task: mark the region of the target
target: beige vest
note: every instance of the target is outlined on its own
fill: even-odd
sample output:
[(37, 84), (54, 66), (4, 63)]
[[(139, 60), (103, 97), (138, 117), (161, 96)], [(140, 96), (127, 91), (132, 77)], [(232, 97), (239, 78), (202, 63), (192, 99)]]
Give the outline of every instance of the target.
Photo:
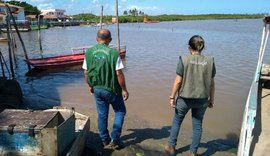
[(208, 57), (200, 55), (189, 55), (191, 56), (186, 56), (182, 57), (183, 66), (184, 68), (183, 79), (181, 87), (179, 91), (179, 95), (180, 97), (189, 98), (208, 98), (210, 94), (210, 89), (212, 76), (213, 64), (214, 60), (213, 57)]

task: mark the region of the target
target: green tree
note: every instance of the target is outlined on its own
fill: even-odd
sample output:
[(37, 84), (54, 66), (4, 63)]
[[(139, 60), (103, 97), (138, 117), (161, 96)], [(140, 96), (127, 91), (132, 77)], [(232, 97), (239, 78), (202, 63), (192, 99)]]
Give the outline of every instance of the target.
[(97, 18), (97, 16), (93, 14), (89, 13), (85, 14), (82, 14), (74, 15), (75, 18), (79, 20), (88, 21), (95, 21)]
[(32, 15), (39, 14), (41, 13), (39, 9), (35, 6), (32, 6), (31, 4), (24, 2), (22, 2), (13, 0), (11, 1), (7, 1), (7, 3), (19, 6), (24, 8), (25, 14), (26, 15)]
[(132, 10), (129, 10), (129, 14), (132, 15)]
[(142, 16), (145, 15), (144, 12), (141, 11), (136, 9), (135, 7), (134, 9), (132, 9), (128, 11), (125, 10), (123, 14), (124, 15), (138, 16)]
[(128, 13), (126, 10), (123, 12), (123, 16), (124, 14), (125, 16), (129, 14)]

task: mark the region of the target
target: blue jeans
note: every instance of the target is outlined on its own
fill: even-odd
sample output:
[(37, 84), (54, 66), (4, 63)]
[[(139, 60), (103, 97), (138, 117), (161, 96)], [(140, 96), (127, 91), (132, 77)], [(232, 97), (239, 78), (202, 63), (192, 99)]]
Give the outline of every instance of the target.
[[(120, 138), (124, 121), (125, 113), (126, 115), (126, 110), (125, 103), (124, 103), (122, 95), (116, 95), (116, 94), (104, 89), (103, 89), (98, 88), (94, 89), (94, 94), (96, 102), (96, 106), (98, 115), (98, 124), (99, 134), (102, 141), (108, 141), (112, 139), (114, 141), (118, 141)], [(107, 130), (108, 123), (109, 105), (111, 104), (113, 109), (115, 113), (113, 126), (111, 134), (111, 137), (110, 137), (108, 129)]]
[(176, 102), (177, 102), (175, 110), (175, 114), (173, 119), (172, 124), (170, 135), (168, 142), (171, 146), (175, 147), (177, 142), (178, 135), (180, 130), (180, 127), (185, 116), (190, 109), (191, 109), (192, 117), (193, 135), (192, 139), (192, 143), (190, 146), (190, 151), (194, 153), (196, 153), (200, 143), (202, 132), (202, 123), (205, 112), (207, 108), (207, 104), (208, 100), (207, 98), (199, 99), (189, 99), (178, 97)]

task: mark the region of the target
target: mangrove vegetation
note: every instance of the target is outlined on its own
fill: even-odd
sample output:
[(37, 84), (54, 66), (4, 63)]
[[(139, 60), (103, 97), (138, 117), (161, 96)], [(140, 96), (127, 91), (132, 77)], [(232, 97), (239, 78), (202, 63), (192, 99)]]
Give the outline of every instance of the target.
[[(143, 12), (137, 14), (137, 13), (125, 11), (123, 15), (119, 17), (119, 22), (122, 23), (142, 22), (143, 22), (145, 15), (149, 20), (166, 21), (173, 21), (192, 20), (208, 20), (227, 19), (256, 19), (263, 18), (265, 14), (211, 14), (191, 15), (166, 15), (168, 14), (152, 16), (144, 14)], [(91, 22), (99, 22), (100, 16), (97, 16), (93, 14), (80, 14), (72, 16), (78, 20), (81, 20)], [(111, 22), (113, 15), (108, 15), (110, 16), (104, 16), (103, 19), (104, 22)]]

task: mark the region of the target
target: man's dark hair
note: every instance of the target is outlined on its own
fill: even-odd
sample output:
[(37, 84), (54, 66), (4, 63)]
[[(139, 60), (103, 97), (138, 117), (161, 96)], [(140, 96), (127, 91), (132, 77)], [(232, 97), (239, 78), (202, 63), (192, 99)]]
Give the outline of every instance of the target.
[(105, 29), (100, 29), (97, 34), (97, 37), (105, 40), (107, 39), (111, 39), (111, 34), (109, 30)]

